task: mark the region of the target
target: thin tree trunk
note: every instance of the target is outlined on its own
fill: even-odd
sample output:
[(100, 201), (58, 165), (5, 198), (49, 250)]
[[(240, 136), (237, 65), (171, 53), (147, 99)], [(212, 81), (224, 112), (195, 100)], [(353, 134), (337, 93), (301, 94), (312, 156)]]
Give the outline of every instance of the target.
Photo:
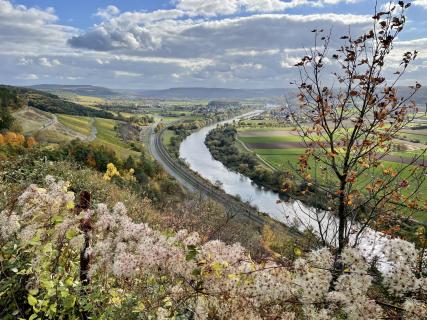
[[(91, 223), (90, 219), (82, 219), (80, 224), (80, 228), (84, 235), (84, 244), (81, 250), (80, 255), (80, 280), (82, 287), (82, 291), (81, 293), (84, 298), (88, 293), (88, 286), (90, 283), (89, 271), (90, 269), (90, 258), (88, 250), (90, 246), (90, 237)], [(89, 192), (83, 191), (80, 195), (80, 202), (76, 209), (76, 213), (79, 214), (83, 211), (89, 209), (91, 204), (91, 196)], [(85, 320), (89, 319), (89, 315), (87, 311), (81, 308), (81, 319)]]

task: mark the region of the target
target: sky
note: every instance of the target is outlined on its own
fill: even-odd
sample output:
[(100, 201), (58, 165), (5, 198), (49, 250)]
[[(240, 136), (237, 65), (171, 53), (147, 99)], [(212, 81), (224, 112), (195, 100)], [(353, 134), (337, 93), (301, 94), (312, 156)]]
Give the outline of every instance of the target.
[[(0, 83), (13, 85), (54, 84), (87, 84), (126, 89), (158, 89), (174, 87), (276, 88), (287, 87), (298, 75), (294, 64), (313, 43), (312, 29), (332, 29), (333, 45), (337, 45), (339, 37), (350, 30), (354, 34), (362, 34), (372, 26), (372, 18), (375, 8), (375, 0), (123, 0), (119, 1), (89, 0), (57, 1), (45, 0), (0, 0)], [(398, 40), (386, 66), (387, 71), (398, 67), (402, 54), (408, 50), (419, 50), (418, 58), (410, 68), (402, 81), (405, 85), (416, 81), (427, 84), (427, 0), (413, 0), (407, 14), (408, 22)], [(389, 0), (378, 0), (378, 8), (382, 8)]]

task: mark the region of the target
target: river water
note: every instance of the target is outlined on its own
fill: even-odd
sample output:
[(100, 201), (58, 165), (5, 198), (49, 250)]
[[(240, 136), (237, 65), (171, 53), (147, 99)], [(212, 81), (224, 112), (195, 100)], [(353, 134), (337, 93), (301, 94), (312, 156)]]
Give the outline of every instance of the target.
[[(206, 146), (204, 142), (207, 135), (210, 131), (220, 124), (229, 123), (240, 118), (254, 116), (261, 113), (261, 111), (256, 111), (234, 119), (205, 127), (193, 133), (184, 140), (180, 147), (180, 158), (184, 160), (190, 168), (212, 183), (220, 185), (223, 190), (230, 195), (239, 197), (243, 202), (247, 202), (258, 209), (259, 211), (267, 214), (273, 218), (288, 225), (297, 225), (301, 231), (308, 226), (312, 227), (315, 232), (319, 230), (318, 224), (312, 218), (316, 209), (305, 206), (299, 201), (295, 201), (281, 202), (278, 194), (258, 186), (247, 177), (243, 175), (229, 170), (220, 162), (214, 159)], [(381, 252), (385, 243), (387, 242), (387, 238), (371, 229), (367, 229), (362, 237), (358, 246), (363, 252), (366, 258), (371, 258), (375, 256), (381, 256)], [(337, 224), (334, 218), (329, 220), (333, 220), (333, 225)], [(319, 214), (325, 214), (329, 216), (329, 214), (324, 212)], [(334, 238), (329, 240), (334, 243)], [(389, 264), (385, 260), (384, 264)]]
[[(180, 147), (180, 156), (193, 171), (197, 172), (204, 178), (215, 184), (219, 184), (224, 191), (228, 194), (239, 197), (244, 202), (248, 202), (260, 211), (269, 215), (275, 219), (288, 224), (296, 218), (303, 218), (304, 214), (301, 211), (305, 206), (298, 202), (293, 202), (278, 204), (279, 197), (278, 194), (260, 187), (247, 177), (241, 174), (229, 170), (220, 162), (214, 159), (206, 146), (204, 142), (207, 134), (219, 124), (215, 124), (203, 128), (187, 137), (182, 143)], [(258, 112), (247, 114), (244, 116), (248, 117), (259, 114), (259, 110)], [(240, 118), (236, 118), (231, 120), (221, 122), (220, 124), (229, 123)]]

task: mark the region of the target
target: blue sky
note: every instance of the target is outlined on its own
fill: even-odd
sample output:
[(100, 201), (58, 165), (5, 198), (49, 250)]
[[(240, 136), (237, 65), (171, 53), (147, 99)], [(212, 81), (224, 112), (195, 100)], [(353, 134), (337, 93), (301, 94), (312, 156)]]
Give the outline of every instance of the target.
[(122, 11), (153, 11), (157, 9), (165, 9), (174, 7), (169, 1), (145, 0), (108, 1), (94, 0), (75, 0), (71, 1), (45, 0), (36, 1), (32, 0), (26, 1), (14, 1), (15, 3), (24, 5), (30, 7), (38, 7), (42, 9), (53, 7), (60, 20), (59, 21), (60, 23), (67, 24), (83, 29), (91, 27), (95, 23), (99, 23), (100, 19), (93, 15), (100, 8), (106, 7), (109, 5), (113, 5), (117, 7)]
[[(37, 7), (42, 9), (53, 7), (61, 23), (67, 24), (84, 29), (89, 28), (100, 21), (94, 14), (99, 8), (103, 8), (113, 4), (123, 12), (130, 11), (143, 11), (148, 12), (161, 9), (173, 9), (175, 6), (172, 1), (158, 0), (141, 0), (111, 1), (91, 0), (87, 1), (81, 0), (70, 1), (38, 0), (26, 0), (18, 1), (14, 0), (15, 4), (22, 4), (29, 7)], [(302, 6), (286, 10), (287, 13), (294, 14), (302, 14), (325, 13), (332, 12), (337, 13), (370, 14), (373, 12), (373, 7), (371, 4), (375, 0), (361, 0), (354, 3), (350, 3), (340, 2), (336, 4), (326, 5), (319, 7)], [(411, 17), (418, 22), (422, 22), (425, 12), (414, 10), (411, 13)], [(240, 14), (230, 16), (243, 16), (248, 14), (242, 11)]]
[[(375, 0), (369, 0), (152, 0), (105, 1), (97, 0), (52, 1), (48, 0), (0, 0), (0, 55), (3, 62), (0, 66), (0, 82), (21, 85), (41, 83), (90, 84), (119, 88), (157, 88), (191, 86), (207, 86), (237, 88), (259, 88), (287, 86), (296, 76), (293, 64), (313, 42), (310, 30), (314, 28), (333, 29), (335, 38), (346, 32), (350, 26), (353, 33), (364, 33), (370, 26)], [(408, 49), (420, 51), (419, 58), (408, 71), (405, 82), (427, 80), (427, 18), (427, 0), (415, 0), (408, 12), (408, 23), (398, 42), (387, 66), (390, 70), (397, 65), (402, 53)], [(379, 7), (389, 1), (379, 0)]]

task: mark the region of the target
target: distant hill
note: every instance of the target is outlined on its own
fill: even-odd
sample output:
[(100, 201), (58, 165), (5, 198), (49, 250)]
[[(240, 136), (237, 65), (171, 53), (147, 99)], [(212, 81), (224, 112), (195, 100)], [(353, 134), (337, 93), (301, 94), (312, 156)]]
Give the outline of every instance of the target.
[(216, 88), (188, 87), (190, 88), (173, 88), (161, 90), (139, 90), (135, 92), (146, 98), (165, 99), (204, 99), (208, 100), (223, 99), (234, 99), (238, 100), (249, 99), (283, 97), (288, 90), (282, 88), (260, 89), (238, 89)]
[[(87, 85), (65, 85), (43, 84), (30, 87), (30, 88), (55, 94), (68, 93), (86, 96), (105, 98), (115, 98), (119, 97), (124, 98), (140, 98), (170, 100), (176, 99), (179, 100), (247, 100), (251, 99), (258, 100), (267, 100), (276, 101), (285, 96), (289, 98), (292, 102), (296, 103), (297, 90), (294, 88), (277, 88), (255, 89), (239, 89), (217, 88), (191, 87), (185, 87), (156, 90), (111, 89), (103, 87)], [(419, 105), (424, 108), (427, 101), (427, 87), (422, 87), (414, 98)], [(407, 96), (409, 92), (408, 87), (398, 87), (399, 96)]]
[[(277, 88), (255, 89), (238, 89), (216, 88), (188, 87), (190, 88), (173, 88), (161, 90), (143, 90), (133, 91), (146, 98), (157, 99), (195, 99), (218, 100), (224, 99), (229, 100), (264, 99), (277, 100), (285, 96), (295, 103), (297, 94), (297, 89), (293, 88)], [(414, 98), (418, 104), (424, 107), (427, 102), (427, 87), (422, 87)], [(410, 92), (407, 87), (398, 87), (399, 96), (407, 96)]]
[(102, 110), (98, 110), (90, 108), (68, 101), (61, 99), (57, 95), (41, 91), (28, 88), (0, 85), (0, 90), (4, 91), (8, 91), (16, 95), (18, 101), (21, 101), (21, 106), (27, 105), (43, 111), (53, 113), (84, 116), (92, 117), (115, 118), (112, 113)]
[(30, 88), (47, 92), (57, 94), (64, 93), (70, 93), (83, 96), (89, 96), (103, 98), (115, 97), (121, 94), (118, 92), (108, 88), (96, 86), (88, 85), (67, 85), (45, 84), (35, 85), (28, 88)]

